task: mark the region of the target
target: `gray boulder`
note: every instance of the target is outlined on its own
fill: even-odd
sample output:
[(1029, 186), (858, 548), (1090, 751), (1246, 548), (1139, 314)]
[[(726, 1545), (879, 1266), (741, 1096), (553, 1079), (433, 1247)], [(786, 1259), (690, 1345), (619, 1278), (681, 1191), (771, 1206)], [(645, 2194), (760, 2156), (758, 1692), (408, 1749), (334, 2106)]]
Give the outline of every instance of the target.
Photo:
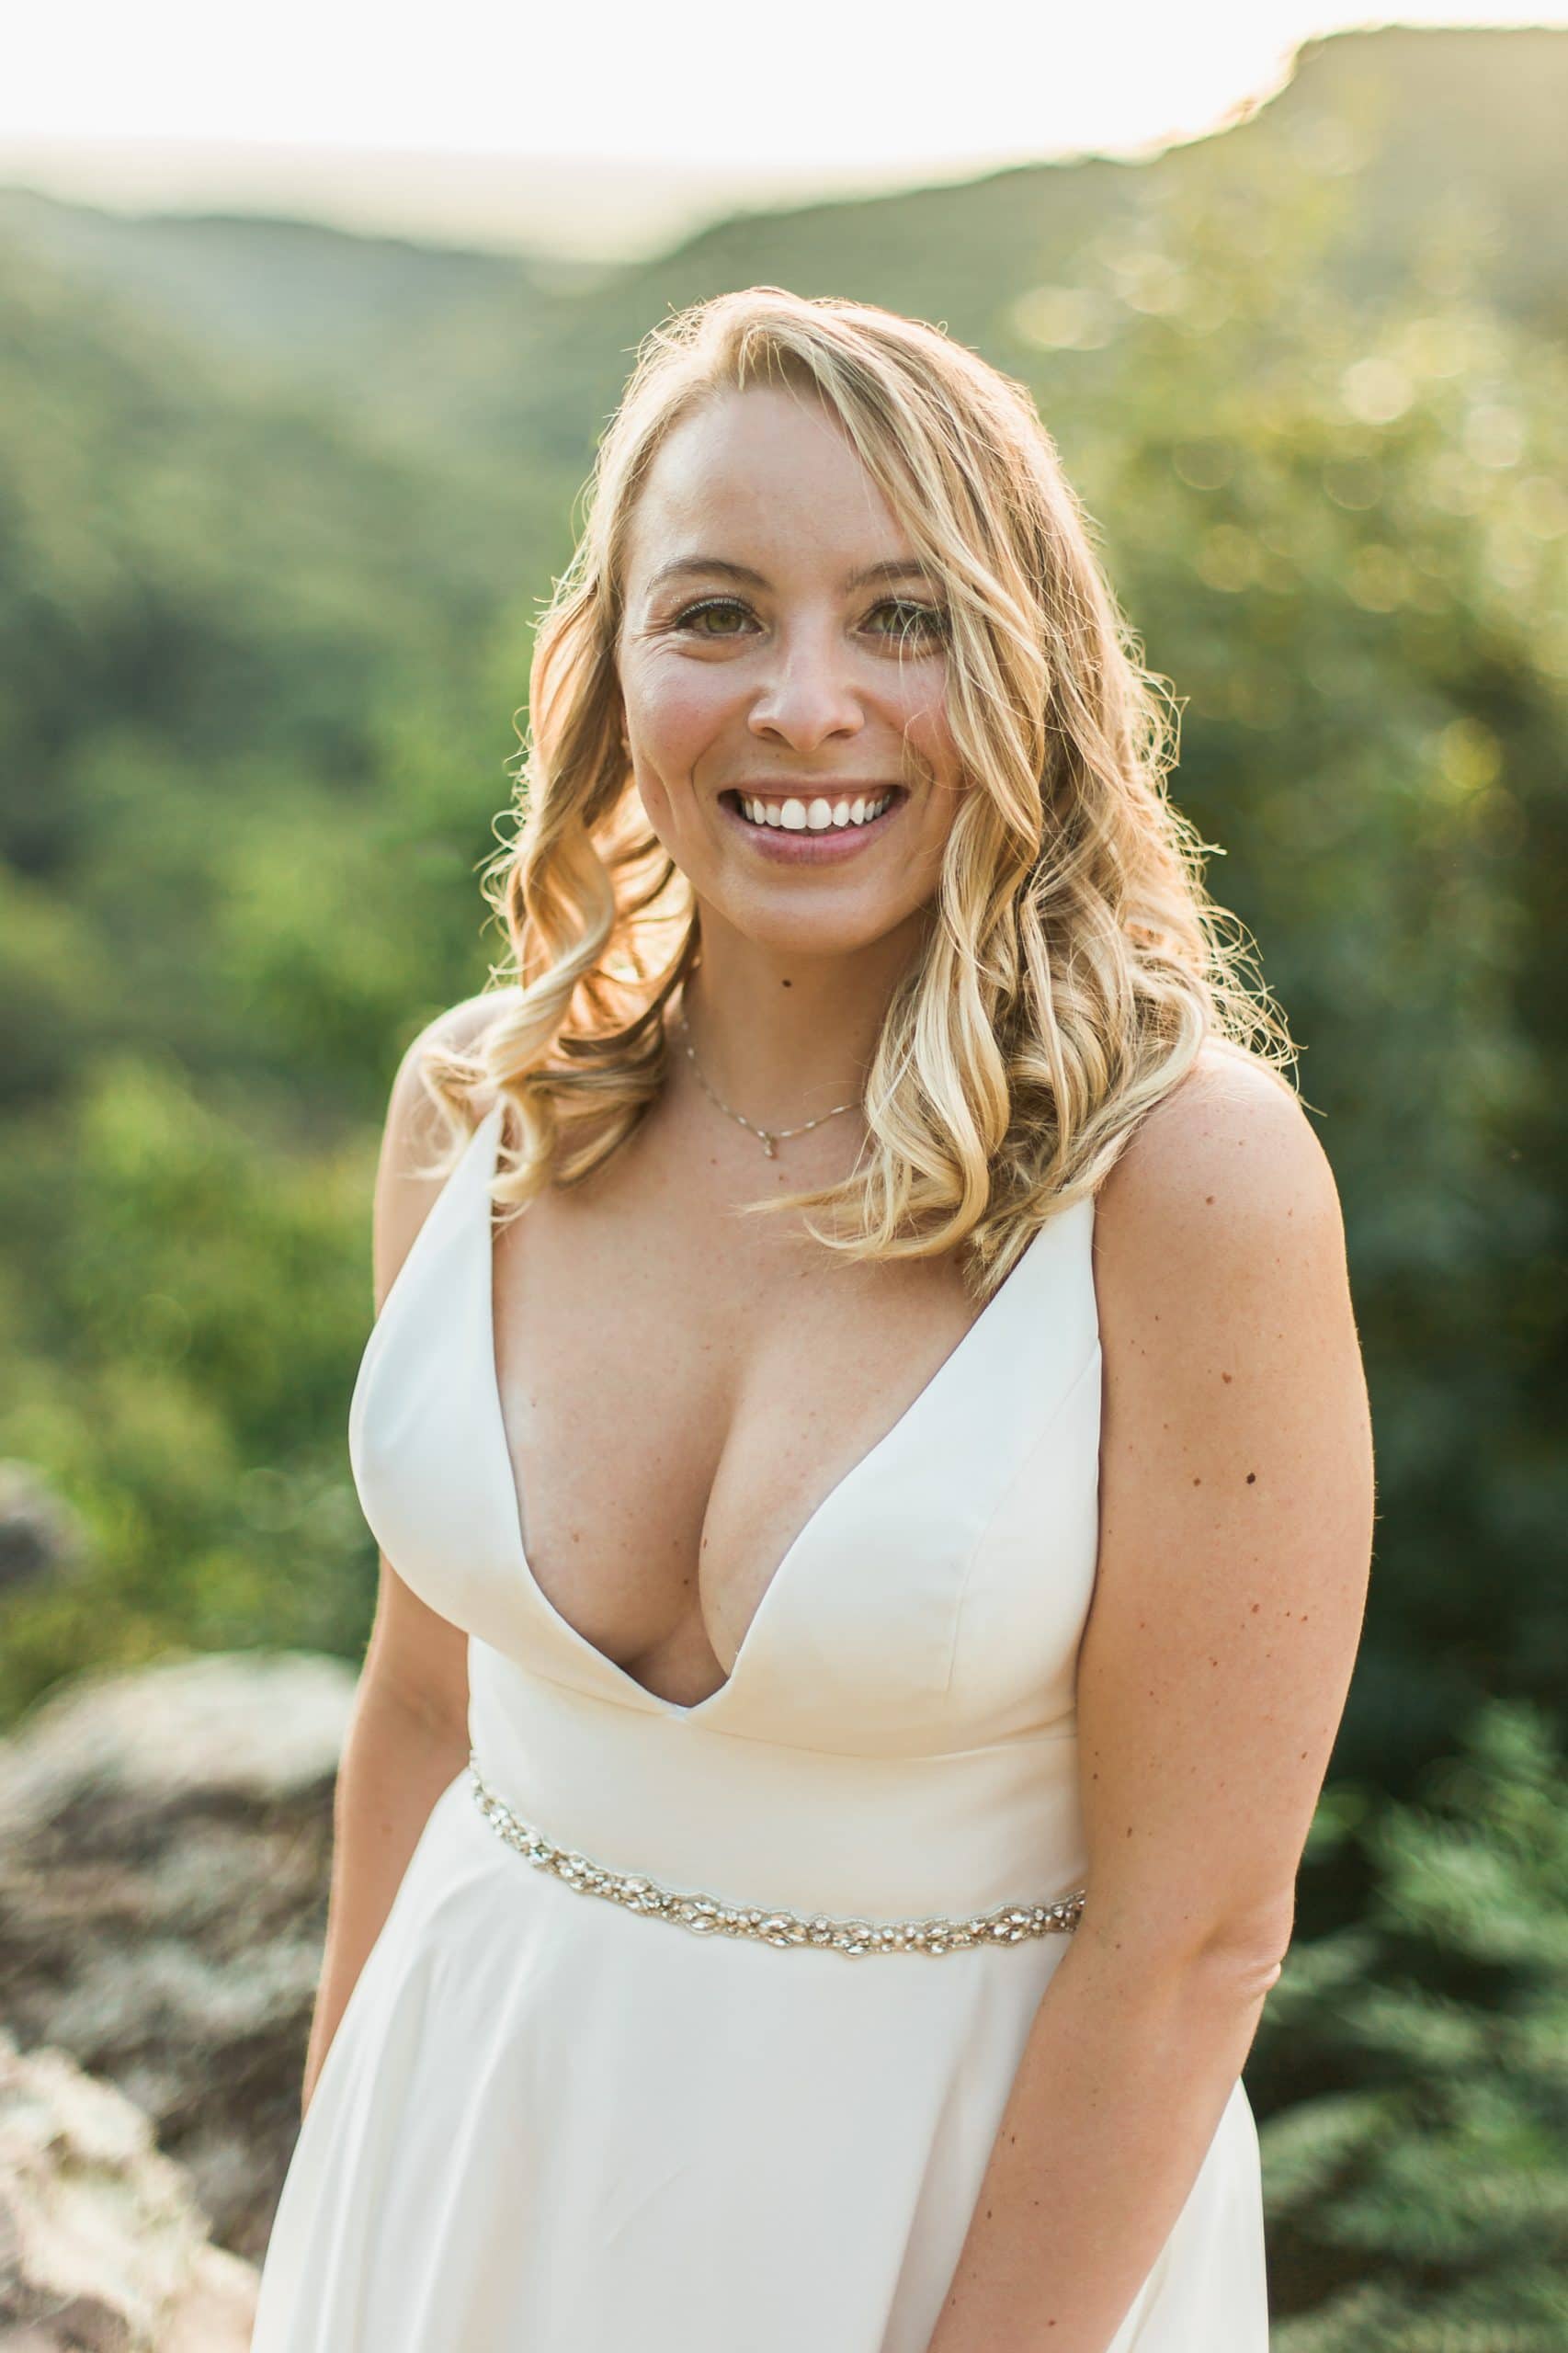
[(81, 2074), (65, 2053), (47, 2048), (24, 2054), (0, 2029), (0, 2341), (9, 2353), (246, 2353), (256, 2312), (257, 2275), (253, 2266), (209, 2244), (207, 2223), (183, 2169), (154, 2149), (149, 2120), (115, 2089)]
[(126, 1672), (86, 1674), (42, 1699), (0, 1745), (0, 2018), (22, 2051), (52, 2044), (119, 2090), (150, 2119), (159, 2149), (186, 2167), (220, 2245), (259, 2261), (299, 2125), (300, 2086), (324, 1935), (335, 1778), (357, 1677), (345, 1663), (314, 1654), (244, 1653), (196, 1656)]

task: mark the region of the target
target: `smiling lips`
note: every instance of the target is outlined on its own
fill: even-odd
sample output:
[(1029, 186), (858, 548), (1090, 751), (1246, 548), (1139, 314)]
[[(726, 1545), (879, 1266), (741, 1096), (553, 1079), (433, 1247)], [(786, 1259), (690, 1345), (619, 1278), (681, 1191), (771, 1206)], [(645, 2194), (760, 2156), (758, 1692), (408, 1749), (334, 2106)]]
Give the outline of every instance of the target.
[(868, 793), (862, 790), (831, 796), (821, 794), (769, 799), (740, 792), (725, 795), (747, 824), (755, 826), (796, 833), (849, 829), (869, 824), (885, 813), (897, 796), (894, 790), (886, 789)]

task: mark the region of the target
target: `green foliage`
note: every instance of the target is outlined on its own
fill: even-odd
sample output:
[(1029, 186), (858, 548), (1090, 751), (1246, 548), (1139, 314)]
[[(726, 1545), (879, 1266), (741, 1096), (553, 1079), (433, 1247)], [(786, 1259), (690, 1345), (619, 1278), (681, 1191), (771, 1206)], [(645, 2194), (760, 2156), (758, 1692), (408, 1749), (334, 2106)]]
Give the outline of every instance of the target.
[(373, 1599), (363, 1526), (341, 1461), (347, 1368), (368, 1313), (364, 1237), (374, 1153), (365, 1138), (312, 1146), (270, 1138), (235, 1105), (221, 1114), (203, 1102), (173, 1062), (122, 1054), (96, 1056), (80, 1069), (58, 1138), (37, 1132), (32, 1158), (9, 1167), (7, 1191), (32, 1225), (28, 1292), (37, 1320), (17, 1342), (21, 1367), (5, 1399), (3, 1451), (43, 1465), (85, 1520), (91, 1558), (85, 1573), (10, 1603), (0, 1667), (0, 1705), (8, 1716), (72, 1665), (153, 1657), (166, 1649), (229, 1647), (256, 1641), (352, 1653)]
[(1428, 1770), (1416, 1804), (1346, 1807), (1316, 1838), (1317, 1864), (1370, 1873), (1366, 1908), (1356, 1925), (1291, 1951), (1266, 2014), (1251, 2072), (1265, 2078), (1275, 2065), (1301, 2089), (1261, 2130), (1277, 2353), (1556, 2353), (1568, 2337), (1568, 1768), (1545, 1715), (1525, 1702), (1483, 1705), (1455, 1756)]
[(0, 248), (0, 290), (13, 332), (0, 344), (0, 1092), (8, 1144), (0, 1166), (0, 1450), (37, 1464), (86, 1519), (92, 1557), (76, 1576), (4, 1603), (0, 1721), (78, 1666), (250, 1642), (358, 1653), (373, 1604), (374, 1552), (348, 1481), (343, 1427), (355, 1355), (370, 1316), (368, 1234), (377, 1125), (400, 1046), (421, 1019), (483, 982), (476, 879), (515, 745), (506, 575), (486, 576), (486, 540), (444, 478), (358, 443), (352, 422), (298, 407), (183, 349), (148, 323)]

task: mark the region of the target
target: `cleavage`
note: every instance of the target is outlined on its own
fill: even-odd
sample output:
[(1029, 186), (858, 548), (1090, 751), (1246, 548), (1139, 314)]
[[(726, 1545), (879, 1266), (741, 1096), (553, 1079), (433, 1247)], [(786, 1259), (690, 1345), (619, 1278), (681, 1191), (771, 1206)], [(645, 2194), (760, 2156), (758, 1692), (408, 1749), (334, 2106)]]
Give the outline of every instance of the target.
[[(858, 1267), (783, 1254), (770, 1237), (670, 1234), (660, 1251), (579, 1218), (547, 1194), (494, 1240), (493, 1315), (497, 1388), (527, 1568), (547, 1603), (585, 1643), (661, 1700), (689, 1708), (727, 1684), (769, 1591), (829, 1529), (837, 1491), (870, 1460), (966, 1336), (977, 1314), (951, 1264)], [(714, 1259), (733, 1249), (745, 1262), (722, 1267)]]

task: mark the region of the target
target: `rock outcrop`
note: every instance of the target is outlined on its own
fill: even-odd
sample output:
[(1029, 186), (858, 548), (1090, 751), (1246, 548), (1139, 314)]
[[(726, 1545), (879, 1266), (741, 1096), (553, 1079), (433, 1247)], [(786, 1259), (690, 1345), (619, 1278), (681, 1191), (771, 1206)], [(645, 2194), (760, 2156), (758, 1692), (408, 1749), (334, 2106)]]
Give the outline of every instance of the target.
[(25, 2053), (0, 2029), (0, 2342), (8, 2353), (246, 2353), (256, 2310), (257, 2274), (250, 2264), (209, 2244), (207, 2223), (183, 2169), (155, 2149), (148, 2120), (116, 2090), (82, 2074), (63, 2052), (46, 2048)]
[(86, 1675), (42, 1700), (0, 1746), (0, 2018), (23, 2053), (49, 2044), (119, 2089), (149, 2118), (158, 2148), (186, 2169), (220, 2246), (259, 2261), (298, 2127), (301, 2081), (324, 1933), (334, 1789), (356, 1677), (344, 1663), (307, 1654), (237, 1654), (198, 1656), (126, 1672)]

